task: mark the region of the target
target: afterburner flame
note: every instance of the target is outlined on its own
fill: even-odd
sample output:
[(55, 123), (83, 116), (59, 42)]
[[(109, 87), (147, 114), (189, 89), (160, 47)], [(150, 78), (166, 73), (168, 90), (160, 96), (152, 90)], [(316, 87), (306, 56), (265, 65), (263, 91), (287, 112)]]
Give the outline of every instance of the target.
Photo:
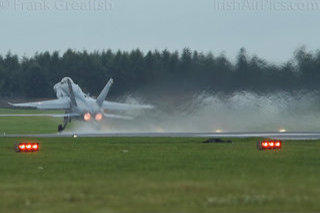
[(85, 113), (84, 115), (84, 119), (85, 121), (89, 121), (91, 118), (91, 114), (89, 113)]
[(97, 121), (101, 121), (103, 117), (102, 113), (97, 113), (95, 116), (95, 120)]

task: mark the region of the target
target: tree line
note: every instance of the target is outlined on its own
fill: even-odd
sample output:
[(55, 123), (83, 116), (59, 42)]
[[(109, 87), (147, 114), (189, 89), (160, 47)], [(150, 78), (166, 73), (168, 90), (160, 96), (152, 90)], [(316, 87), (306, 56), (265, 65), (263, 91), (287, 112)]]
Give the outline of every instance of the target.
[(0, 97), (21, 97), (42, 98), (55, 96), (52, 87), (64, 77), (69, 76), (86, 92), (96, 96), (110, 77), (114, 78), (115, 83), (112, 89), (112, 94), (117, 95), (130, 92), (139, 92), (149, 94), (163, 92), (169, 95), (181, 92), (220, 92), (231, 93), (237, 91), (250, 91), (261, 93), (279, 91), (320, 90), (320, 51), (309, 52), (302, 48), (295, 51), (293, 59), (283, 64), (274, 64), (256, 56), (249, 56), (243, 47), (239, 52), (236, 60), (232, 61), (222, 54), (217, 56), (210, 53), (203, 53), (185, 48), (182, 52), (165, 50), (161, 51), (156, 50), (145, 53), (138, 49), (130, 51), (115, 51), (109, 50), (92, 52), (68, 50), (62, 54), (57, 51), (52, 53), (48, 52), (37, 53), (31, 57), (20, 57), (10, 52), (0, 57)]

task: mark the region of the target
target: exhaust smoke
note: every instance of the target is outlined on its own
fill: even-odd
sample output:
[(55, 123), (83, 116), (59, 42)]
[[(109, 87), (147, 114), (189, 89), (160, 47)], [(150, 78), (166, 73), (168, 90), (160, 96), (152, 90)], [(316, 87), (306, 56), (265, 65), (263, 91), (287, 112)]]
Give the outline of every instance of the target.
[[(84, 123), (77, 123), (71, 127), (69, 131), (79, 133), (91, 133), (156, 132), (263, 132), (288, 131), (292, 132), (313, 131), (319, 131), (320, 127), (320, 94), (318, 91), (310, 92), (303, 91), (295, 94), (285, 92), (281, 92), (264, 95), (260, 95), (250, 92), (238, 92), (230, 95), (202, 93), (188, 97), (162, 98), (159, 96), (150, 102), (156, 108), (151, 110), (130, 112), (130, 116), (135, 116), (135, 119), (130, 121), (126, 120), (106, 119), (100, 125)], [(140, 100), (150, 100), (150, 98), (135, 99), (130, 96), (121, 98), (122, 102), (143, 104)]]

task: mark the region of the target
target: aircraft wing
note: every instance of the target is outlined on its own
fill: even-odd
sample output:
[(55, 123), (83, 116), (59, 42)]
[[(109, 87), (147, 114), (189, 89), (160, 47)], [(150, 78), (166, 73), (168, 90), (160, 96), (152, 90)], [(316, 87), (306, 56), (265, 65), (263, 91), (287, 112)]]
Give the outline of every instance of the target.
[(47, 110), (55, 110), (53, 109), (61, 110), (65, 110), (70, 108), (70, 99), (68, 98), (61, 98), (59, 99), (51, 100), (35, 102), (23, 103), (16, 103), (18, 104), (8, 103), (12, 106), (17, 107), (29, 108), (33, 108)]
[(119, 103), (107, 101), (104, 101), (102, 107), (103, 109), (108, 110), (128, 111), (133, 110), (150, 109), (151, 109), (155, 108), (151, 105), (147, 105), (129, 104)]
[(75, 117), (80, 116), (80, 114), (74, 113), (70, 113), (66, 114), (0, 114), (0, 117), (52, 117), (56, 118), (71, 117)]

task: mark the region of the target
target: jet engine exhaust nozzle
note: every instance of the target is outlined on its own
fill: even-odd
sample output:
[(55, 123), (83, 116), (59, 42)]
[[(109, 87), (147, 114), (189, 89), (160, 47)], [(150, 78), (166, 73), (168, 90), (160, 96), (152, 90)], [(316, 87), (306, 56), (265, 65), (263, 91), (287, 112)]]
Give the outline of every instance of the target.
[(102, 113), (97, 113), (95, 116), (95, 120), (97, 121), (101, 121), (103, 117)]
[(85, 113), (83, 117), (85, 121), (90, 121), (91, 119), (91, 114), (89, 113)]

